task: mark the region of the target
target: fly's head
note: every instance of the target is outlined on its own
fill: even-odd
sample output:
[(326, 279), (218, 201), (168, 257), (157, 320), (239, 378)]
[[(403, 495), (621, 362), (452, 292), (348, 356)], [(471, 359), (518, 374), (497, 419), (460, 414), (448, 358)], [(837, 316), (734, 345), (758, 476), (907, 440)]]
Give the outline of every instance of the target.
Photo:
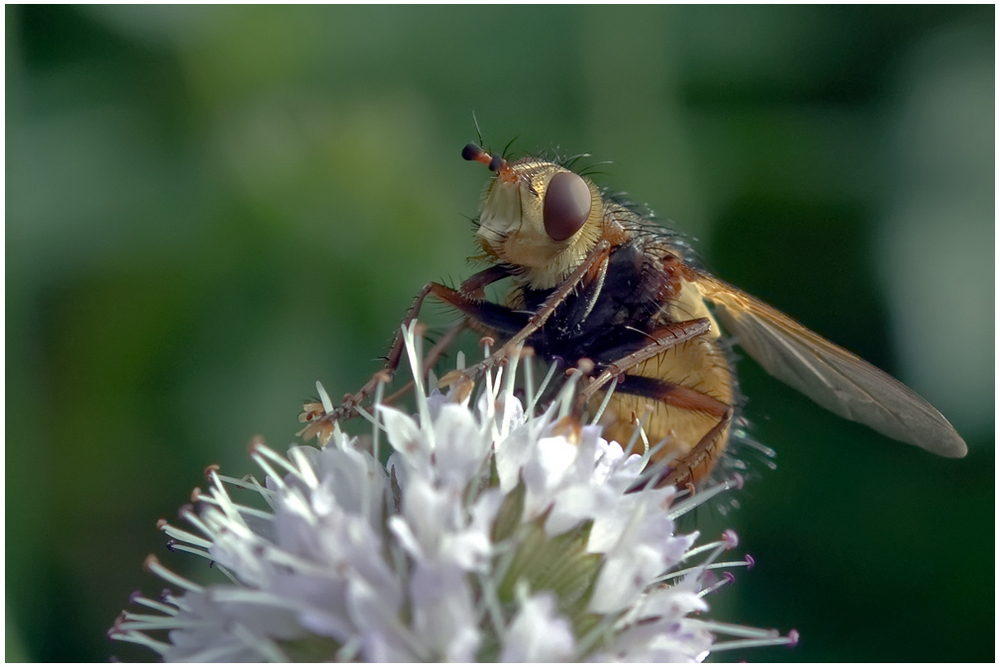
[(557, 164), (533, 158), (525, 158), (509, 163), (501, 156), (492, 156), (474, 143), (463, 148), (463, 158), (487, 165), (494, 174), (483, 198), (477, 238), (487, 257), (517, 267), (523, 279), (534, 288), (549, 288), (557, 285), (580, 264), (602, 234), (603, 205), (599, 191), (590, 181)]

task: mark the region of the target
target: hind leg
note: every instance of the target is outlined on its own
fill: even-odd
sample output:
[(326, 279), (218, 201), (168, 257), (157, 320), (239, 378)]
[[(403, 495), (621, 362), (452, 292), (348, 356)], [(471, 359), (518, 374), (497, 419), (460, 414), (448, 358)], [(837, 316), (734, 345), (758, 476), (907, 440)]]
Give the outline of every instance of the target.
[(712, 418), (711, 426), (703, 432), (704, 426), (693, 433), (691, 423), (687, 427), (687, 443), (695, 441), (693, 446), (670, 464), (669, 468), (658, 476), (657, 485), (673, 485), (677, 487), (696, 485), (710, 474), (725, 448), (734, 410), (732, 406), (704, 393), (686, 386), (658, 379), (639, 376), (625, 375), (614, 392), (642, 397), (685, 411), (706, 416), (705, 422)]

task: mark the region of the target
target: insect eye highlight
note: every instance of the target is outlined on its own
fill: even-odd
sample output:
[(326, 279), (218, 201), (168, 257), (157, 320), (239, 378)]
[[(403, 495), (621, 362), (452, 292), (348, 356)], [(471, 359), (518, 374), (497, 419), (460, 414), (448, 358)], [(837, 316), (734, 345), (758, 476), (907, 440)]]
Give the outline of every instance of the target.
[(548, 236), (555, 241), (562, 241), (574, 235), (583, 225), (589, 217), (592, 205), (592, 195), (589, 187), (583, 178), (572, 172), (561, 172), (552, 177), (546, 189), (543, 206), (543, 221)]

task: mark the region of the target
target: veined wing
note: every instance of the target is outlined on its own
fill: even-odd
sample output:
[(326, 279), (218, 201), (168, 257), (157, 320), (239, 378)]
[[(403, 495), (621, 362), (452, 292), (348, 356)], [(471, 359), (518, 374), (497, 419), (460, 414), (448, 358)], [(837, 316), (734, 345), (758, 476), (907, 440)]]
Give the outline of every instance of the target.
[(857, 356), (821, 337), (765, 303), (714, 277), (699, 273), (697, 284), (704, 298), (715, 305), (718, 318), (746, 352), (771, 374), (812, 399), (821, 406), (844, 418), (864, 424), (891, 438), (918, 446), (933, 453), (948, 457), (964, 457), (968, 447), (952, 426), (936, 409), (905, 385)]

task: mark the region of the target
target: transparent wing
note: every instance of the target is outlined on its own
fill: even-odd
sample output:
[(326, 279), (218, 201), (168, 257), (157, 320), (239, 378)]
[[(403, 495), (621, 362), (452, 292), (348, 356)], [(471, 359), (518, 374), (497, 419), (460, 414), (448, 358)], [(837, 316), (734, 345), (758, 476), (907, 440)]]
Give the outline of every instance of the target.
[(715, 305), (718, 318), (746, 352), (771, 374), (812, 399), (821, 406), (844, 418), (864, 424), (885, 435), (947, 457), (964, 457), (967, 452), (967, 445), (947, 420), (919, 395), (892, 377), (853, 354), (821, 337), (765, 303), (714, 277), (699, 274), (697, 284), (703, 296)]

